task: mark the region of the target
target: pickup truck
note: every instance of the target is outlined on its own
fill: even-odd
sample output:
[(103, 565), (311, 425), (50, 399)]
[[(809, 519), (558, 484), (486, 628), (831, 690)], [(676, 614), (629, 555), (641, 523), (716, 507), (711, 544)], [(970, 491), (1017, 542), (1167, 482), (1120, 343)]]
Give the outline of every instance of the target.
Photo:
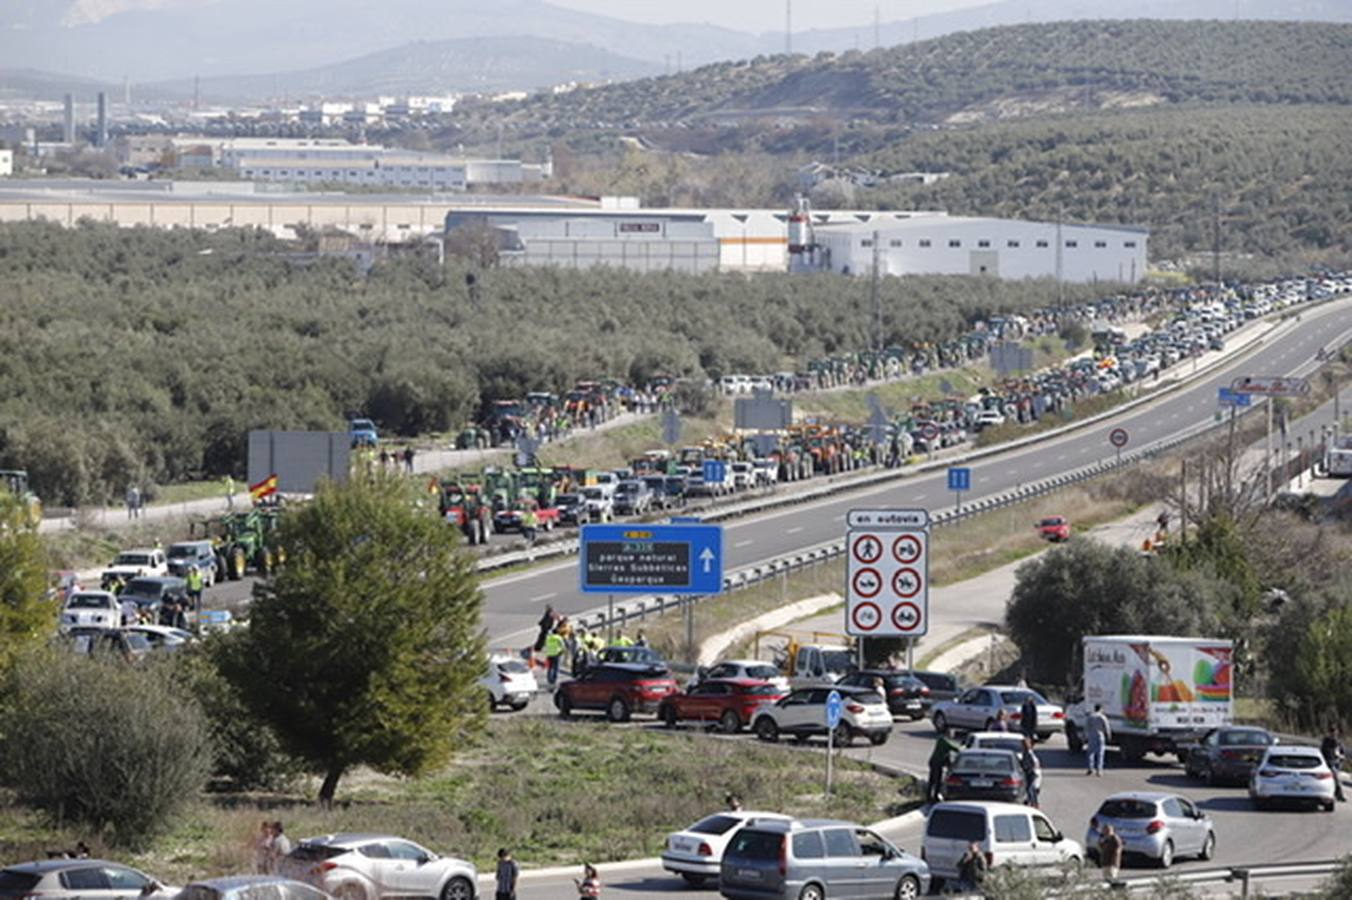
[(356, 418), (349, 421), (349, 431), (352, 448), (365, 446), (376, 447), (379, 441), (377, 428), (370, 419), (362, 418)]
[(138, 548), (121, 552), (102, 572), (102, 579), (105, 584), (113, 579), (119, 579), (125, 583), (134, 578), (146, 576), (169, 576), (168, 562), (165, 554), (162, 550), (151, 548)]
[[(522, 521), (526, 510), (531, 507), (525, 504), (519, 504), (512, 507), (500, 510), (494, 513), (494, 532), (503, 533), (511, 531), (523, 531)], [(537, 521), (537, 530), (547, 532), (552, 530), (561, 523), (561, 512), (557, 507), (533, 505)]]

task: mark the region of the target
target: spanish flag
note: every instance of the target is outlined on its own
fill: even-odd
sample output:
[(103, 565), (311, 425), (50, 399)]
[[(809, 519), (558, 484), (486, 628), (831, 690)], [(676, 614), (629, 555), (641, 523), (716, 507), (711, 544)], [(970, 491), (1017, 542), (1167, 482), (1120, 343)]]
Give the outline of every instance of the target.
[(252, 500), (256, 503), (278, 492), (278, 477), (275, 473), (257, 483), (250, 486), (250, 492)]

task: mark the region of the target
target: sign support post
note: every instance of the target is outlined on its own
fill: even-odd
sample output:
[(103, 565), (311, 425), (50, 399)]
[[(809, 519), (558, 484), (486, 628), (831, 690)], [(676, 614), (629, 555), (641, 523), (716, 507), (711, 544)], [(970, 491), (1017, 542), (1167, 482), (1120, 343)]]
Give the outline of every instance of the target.
[(971, 469), (966, 467), (952, 467), (947, 470), (948, 482), (948, 489), (955, 494), (955, 513), (961, 513), (961, 493), (971, 489)]
[(614, 637), (614, 595), (608, 595), (608, 602), (607, 629), (607, 644), (613, 643)]
[(834, 735), (843, 716), (843, 699), (839, 691), (833, 690), (828, 694), (825, 709), (827, 731), (826, 778), (825, 795), (829, 799), (832, 792), (834, 745)]

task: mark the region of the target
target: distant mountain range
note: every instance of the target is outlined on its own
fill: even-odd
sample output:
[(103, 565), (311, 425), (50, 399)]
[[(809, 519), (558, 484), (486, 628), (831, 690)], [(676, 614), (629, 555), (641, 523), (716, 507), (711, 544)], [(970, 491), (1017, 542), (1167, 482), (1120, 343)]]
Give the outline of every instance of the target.
[[(648, 25), (556, 7), (543, 0), (217, 0), (8, 0), (0, 9), (0, 58), (6, 66), (61, 72), (120, 84), (125, 75), (138, 85), (201, 76), (214, 92), (301, 94), (336, 83), (360, 90), (361, 83), (340, 70), (361, 69), (365, 80), (416, 91), (528, 88), (583, 79), (636, 77), (669, 68), (782, 53), (783, 33), (753, 34), (702, 24)], [(985, 5), (880, 26), (880, 41), (887, 46), (978, 28), (1035, 21), (1122, 18), (1121, 0), (1000, 0)], [(1131, 18), (1352, 21), (1352, 0), (1135, 0)], [(806, 31), (792, 36), (795, 53), (871, 48), (872, 27)], [(422, 69), (411, 58), (427, 65), (428, 86), (417, 82)], [(548, 44), (521, 44), (508, 39), (534, 38)]]

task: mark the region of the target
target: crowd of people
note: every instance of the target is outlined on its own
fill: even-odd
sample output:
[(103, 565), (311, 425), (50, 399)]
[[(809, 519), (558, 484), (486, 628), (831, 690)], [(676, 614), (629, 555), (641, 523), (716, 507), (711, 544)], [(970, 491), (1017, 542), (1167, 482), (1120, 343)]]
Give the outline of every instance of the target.
[(281, 860), (291, 852), (292, 846), (290, 839), (285, 835), (281, 820), (263, 820), (253, 843), (255, 871), (260, 874), (278, 875)]
[(607, 647), (648, 646), (648, 640), (641, 629), (631, 638), (620, 629), (609, 642), (598, 630), (588, 630), (584, 625), (574, 625), (568, 616), (560, 614), (551, 605), (546, 608), (539, 621), (537, 638), (533, 646), (527, 652), (527, 658), (532, 662), (543, 656), (547, 683), (551, 689), (556, 686), (561, 672), (566, 668), (574, 678), (580, 677), (590, 668), (598, 664), (602, 651)]

